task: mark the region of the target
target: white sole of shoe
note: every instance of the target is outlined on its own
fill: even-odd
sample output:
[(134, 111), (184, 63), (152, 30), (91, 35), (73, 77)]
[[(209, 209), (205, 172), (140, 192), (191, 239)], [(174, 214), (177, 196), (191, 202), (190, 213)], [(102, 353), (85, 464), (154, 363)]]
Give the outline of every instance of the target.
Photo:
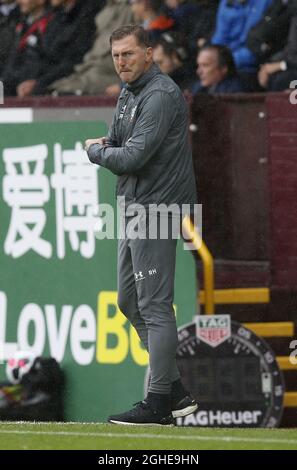
[(180, 410), (178, 410), (172, 411), (172, 416), (175, 418), (184, 417), (191, 414), (197, 410), (198, 409), (198, 405), (196, 404), (194, 405), (192, 405)]
[(107, 422), (114, 424), (124, 425), (133, 426), (155, 426), (168, 427), (172, 427), (175, 425), (173, 424), (168, 424), (150, 423), (137, 423), (123, 422), (114, 420), (110, 420)]

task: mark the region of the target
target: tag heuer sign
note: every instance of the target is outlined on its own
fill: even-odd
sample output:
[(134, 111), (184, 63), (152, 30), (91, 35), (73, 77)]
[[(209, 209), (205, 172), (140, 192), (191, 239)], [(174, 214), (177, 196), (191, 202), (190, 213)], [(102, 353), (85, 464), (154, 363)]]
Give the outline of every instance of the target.
[(220, 344), (227, 340), (231, 335), (231, 323), (229, 315), (216, 315), (208, 316), (202, 315), (195, 317), (196, 325), (196, 334), (199, 339), (212, 347), (216, 347)]
[[(233, 320), (227, 315), (212, 315), (193, 319), (191, 323), (181, 326), (178, 330), (178, 344), (176, 356), (177, 364), (184, 387), (195, 397), (199, 405), (198, 409), (191, 415), (184, 417), (177, 418), (176, 426), (223, 427), (246, 427), (250, 428), (267, 427), (277, 427), (280, 423), (282, 417), (284, 394), (284, 383), (282, 373), (277, 362), (274, 352), (266, 341), (241, 324)], [(148, 367), (145, 382), (145, 397), (149, 386), (150, 375)]]

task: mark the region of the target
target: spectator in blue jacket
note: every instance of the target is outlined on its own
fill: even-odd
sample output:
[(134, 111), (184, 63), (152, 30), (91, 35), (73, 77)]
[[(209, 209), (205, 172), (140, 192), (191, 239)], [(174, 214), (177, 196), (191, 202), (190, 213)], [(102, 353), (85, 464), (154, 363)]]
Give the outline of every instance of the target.
[(240, 80), (237, 74), (236, 68), (231, 51), (226, 46), (214, 45), (209, 45), (203, 47), (198, 54), (197, 59), (197, 74), (199, 79), (193, 86), (191, 91), (194, 95), (198, 93), (211, 94), (234, 93), (242, 92), (243, 88)]
[(228, 46), (232, 52), (235, 63), (238, 70), (242, 70), (248, 72), (256, 70), (257, 64), (256, 56), (252, 52), (246, 45), (248, 34), (251, 28), (262, 19), (266, 11), (271, 4), (273, 0), (221, 0), (218, 11), (217, 16), (215, 32), (211, 40), (211, 44), (223, 45)]

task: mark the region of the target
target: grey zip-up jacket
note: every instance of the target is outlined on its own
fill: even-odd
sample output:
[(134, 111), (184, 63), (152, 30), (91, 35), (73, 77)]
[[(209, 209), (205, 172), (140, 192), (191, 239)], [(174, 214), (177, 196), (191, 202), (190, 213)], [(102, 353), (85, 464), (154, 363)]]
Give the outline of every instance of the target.
[(118, 176), (117, 189), (117, 196), (125, 196), (126, 209), (128, 205), (141, 204), (147, 208), (151, 204), (196, 204), (196, 188), (188, 130), (188, 112), (185, 100), (178, 86), (166, 75), (162, 74), (158, 66), (153, 64), (150, 69), (134, 82), (124, 87), (118, 100), (115, 114), (107, 136), (109, 145), (105, 147), (95, 143), (89, 147), (88, 155), (91, 162), (105, 167)]

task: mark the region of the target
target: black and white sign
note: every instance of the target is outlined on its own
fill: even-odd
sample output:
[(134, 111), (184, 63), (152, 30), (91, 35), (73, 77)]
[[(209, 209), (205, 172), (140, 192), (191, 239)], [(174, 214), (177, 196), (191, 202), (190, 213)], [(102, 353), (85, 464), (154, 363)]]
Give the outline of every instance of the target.
[(179, 343), (177, 353), (177, 361), (185, 387), (189, 389), (198, 401), (199, 407), (195, 413), (187, 417), (178, 419), (177, 424), (185, 426), (244, 427), (277, 427), (281, 419), (283, 406), (284, 384), (282, 374), (278, 366), (274, 353), (266, 342), (251, 331), (235, 321), (228, 320), (228, 315), (196, 316), (193, 323), (183, 326), (179, 330)]
[[(282, 374), (278, 366), (274, 353), (266, 342), (244, 326), (230, 319), (229, 315), (204, 315), (195, 317), (194, 321), (178, 329), (179, 343), (177, 351), (177, 362), (184, 386), (191, 392), (196, 399), (199, 406), (196, 412), (186, 417), (177, 419), (176, 424), (180, 426), (223, 427), (278, 427), (282, 416), (284, 391), (284, 383)], [(149, 371), (145, 382), (148, 383)]]

